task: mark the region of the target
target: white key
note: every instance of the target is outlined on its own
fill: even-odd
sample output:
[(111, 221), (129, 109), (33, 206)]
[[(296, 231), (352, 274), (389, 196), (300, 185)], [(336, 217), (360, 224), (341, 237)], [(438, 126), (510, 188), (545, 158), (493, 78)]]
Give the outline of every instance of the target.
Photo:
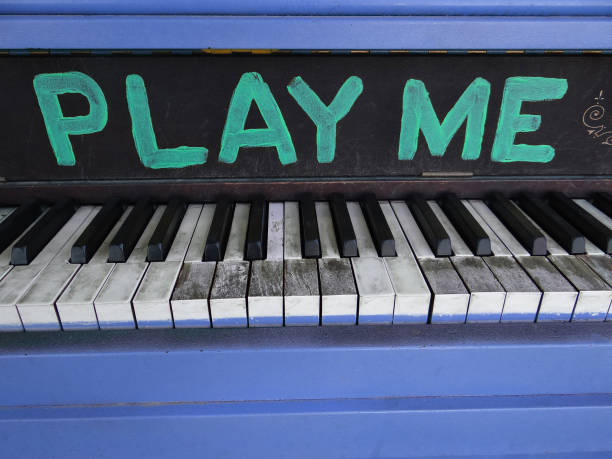
[(223, 261), (218, 263), (210, 297), (210, 309), (212, 324), (214, 328), (229, 327), (245, 327), (248, 325), (247, 310), (247, 289), (249, 274), (249, 262), (245, 261)]
[(502, 312), (504, 305), (506, 293), (502, 287), (481, 257), (473, 256), (466, 256), (462, 257), (452, 257), (451, 260), (454, 266), (470, 293), (470, 301), (468, 307), (467, 322), (499, 322), (501, 318)]
[(284, 293), (285, 315), (285, 325), (292, 326), (319, 325), (319, 316), (320, 302), (317, 260), (313, 259), (289, 259), (284, 261)]
[(394, 212), (389, 202), (380, 202), (380, 205), (395, 241), (397, 257), (387, 257), (383, 259), (395, 292), (395, 302), (393, 320), (393, 324), (412, 323), (427, 323), (431, 296), (430, 291), (417, 263)]
[(434, 201), (427, 201), (449, 236), (455, 256), (451, 258), (452, 264), (470, 293), (470, 298), (467, 315), (466, 322), (500, 322), (505, 299), (505, 291), (495, 277), (481, 257), (474, 256), (469, 248), (438, 204)]
[(211, 326), (210, 320), (208, 299), (212, 284), (216, 266), (216, 262), (200, 262), (193, 261), (184, 263), (181, 269), (171, 300), (171, 304), (175, 327), (178, 328), (187, 328), (202, 327), (207, 328)]
[(606, 317), (612, 298), (612, 289), (592, 270), (579, 258), (571, 255), (563, 256), (551, 256), (549, 257), (555, 265), (566, 277), (579, 292), (571, 321), (603, 321)]
[(211, 326), (208, 300), (216, 267), (216, 262), (202, 262), (205, 244), (213, 217), (216, 206), (215, 204), (205, 204), (201, 212), (182, 267), (170, 302), (172, 310), (175, 328), (207, 327)]
[(144, 230), (132, 252), (126, 262), (116, 264), (96, 298), (94, 302), (100, 329), (115, 329), (136, 328), (132, 306), (132, 300), (149, 264), (146, 260), (148, 243), (164, 212), (166, 206), (161, 205), (157, 208)]
[(529, 253), (497, 217), (493, 211), (482, 201), (474, 200), (471, 203), (473, 207), (502, 242), (515, 257), (526, 256), (530, 256)]
[(391, 205), (394, 211), (404, 233), (417, 259), (428, 258), (434, 258), (434, 254), (431, 250), (418, 225), (405, 202), (401, 201), (391, 201)]
[(266, 259), (252, 261), (251, 266), (248, 299), (249, 326), (257, 327), (262, 326), (282, 326), (284, 318), (283, 311), (283, 214), (283, 203), (270, 203), (268, 209), (268, 229)]
[[(610, 229), (612, 229), (612, 219), (606, 214), (594, 206), (589, 202), (583, 199), (574, 199), (574, 202)], [(605, 253), (589, 240), (590, 239), (585, 238), (585, 251), (587, 255), (602, 255)]]
[(274, 326), (283, 326), (283, 260), (256, 260), (251, 262), (251, 270), (248, 294), (248, 303), (249, 325), (253, 327)]
[(244, 253), (246, 237), (248, 226), (250, 208), (250, 204), (246, 203), (236, 203), (232, 223), (224, 257), (224, 261), (240, 261), (244, 260)]
[(517, 205), (517, 207), (524, 216), (527, 219), (533, 224), (535, 228), (539, 230), (544, 236), (546, 240), (547, 251), (549, 255), (568, 255), (568, 252), (564, 249), (546, 232), (542, 228), (542, 227), (535, 222), (532, 218)]
[(16, 208), (17, 207), (0, 207), (0, 223), (13, 212)]
[(184, 260), (186, 263), (191, 262), (202, 262), (206, 242), (216, 207), (216, 204), (210, 203), (204, 205), (201, 212), (186, 255)]
[(572, 286), (559, 272), (551, 262), (546, 257), (536, 256), (530, 256), (528, 257), (517, 257), (517, 260), (529, 275), (542, 292), (542, 297), (538, 313), (537, 321), (570, 321), (578, 293)]
[(133, 206), (129, 206), (114, 226), (89, 262), (81, 267), (66, 289), (57, 301), (56, 306), (63, 330), (82, 329), (99, 329), (94, 303), (95, 299), (115, 264), (107, 262), (111, 242), (131, 211)]
[(61, 330), (55, 305), (56, 301), (81, 266), (69, 263), (72, 246), (101, 208), (86, 206), (87, 210), (83, 212), (87, 214), (81, 224), (69, 237), (61, 249), (53, 258), (40, 272), (22, 295), (15, 302), (25, 330)]
[(321, 321), (322, 325), (354, 325), (356, 322), (358, 299), (357, 291), (354, 282), (353, 274), (350, 261), (345, 258), (330, 258), (324, 259), (317, 259), (319, 268), (321, 303)]
[(284, 259), (302, 259), (301, 246), (300, 224), (299, 213), (299, 205), (297, 201), (284, 202)]
[(379, 257), (369, 232), (368, 226), (359, 203), (349, 201), (347, 204), (347, 208), (358, 246), (359, 257), (363, 258), (368, 257)]
[(173, 290), (186, 254), (203, 205), (191, 204), (187, 208), (165, 262), (151, 262), (132, 301), (138, 328), (173, 328), (173, 323), (170, 302)]
[(350, 258), (358, 294), (358, 324), (392, 324), (395, 299), (395, 293), (383, 261), (378, 255), (368, 229), (366, 220), (358, 203), (348, 201), (347, 206), (351, 222), (357, 242), (359, 256)]
[(476, 211), (475, 206), (483, 201), (471, 200), (462, 200), (462, 202), (470, 213), (489, 237), (491, 245), (491, 251), (494, 257), (511, 257), (512, 253), (508, 249), (501, 241), (497, 235), (489, 226), (486, 220)]
[(335, 234), (329, 203), (325, 202), (316, 202), (315, 204), (321, 249), (321, 254), (323, 258), (339, 258), (340, 256)]
[(464, 323), (466, 319), (470, 296), (459, 276), (448, 258), (424, 258), (419, 260), (420, 265), (431, 289), (433, 296), (431, 319), (431, 323), (446, 322)]
[(268, 207), (268, 228), (267, 251), (267, 260), (283, 260), (284, 244), (284, 205), (280, 202), (271, 202)]
[(455, 257), (468, 256), (473, 256), (472, 252), (454, 227), (437, 202), (431, 200), (426, 201), (448, 234), (451, 241), (452, 250)]

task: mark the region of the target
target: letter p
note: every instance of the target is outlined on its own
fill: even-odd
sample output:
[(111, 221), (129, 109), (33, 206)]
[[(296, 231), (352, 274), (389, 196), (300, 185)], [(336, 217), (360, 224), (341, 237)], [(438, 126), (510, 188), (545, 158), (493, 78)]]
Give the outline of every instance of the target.
[[(88, 75), (78, 72), (68, 72), (64, 73), (49, 73), (36, 75), (33, 81), (34, 88), (43, 117), (48, 136), (58, 164), (62, 166), (75, 166), (75, 158), (69, 135), (76, 135), (89, 134), (101, 131), (106, 126), (108, 115), (107, 104), (103, 92), (97, 83)], [(68, 117), (63, 116), (58, 95), (72, 93), (80, 94), (87, 98), (90, 110), (87, 115)]]

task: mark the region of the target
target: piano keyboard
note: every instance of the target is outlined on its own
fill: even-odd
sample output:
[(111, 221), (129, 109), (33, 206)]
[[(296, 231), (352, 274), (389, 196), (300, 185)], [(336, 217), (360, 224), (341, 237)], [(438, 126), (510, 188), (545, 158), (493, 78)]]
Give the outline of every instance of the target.
[(451, 195), (433, 201), (414, 195), (406, 201), (385, 201), (368, 194), (362, 201), (347, 201), (339, 194), (318, 202), (307, 196), (292, 202), (267, 202), (261, 196), (238, 204), (225, 197), (214, 203), (188, 204), (176, 198), (161, 206), (145, 200), (126, 207), (114, 200), (103, 206), (77, 206), (68, 199), (45, 209), (33, 201), (18, 208), (0, 207), (0, 331), (19, 331), (130, 328), (298, 326), (462, 322), (606, 321), (612, 299), (612, 221), (609, 195), (599, 193), (593, 200), (571, 199), (557, 192), (546, 200), (524, 194), (515, 202), (495, 193), (484, 200), (461, 200)]

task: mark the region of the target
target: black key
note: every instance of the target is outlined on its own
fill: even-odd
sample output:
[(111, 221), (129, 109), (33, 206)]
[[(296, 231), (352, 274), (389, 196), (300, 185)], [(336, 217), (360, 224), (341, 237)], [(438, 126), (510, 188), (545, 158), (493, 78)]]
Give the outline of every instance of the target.
[(234, 209), (234, 203), (225, 198), (221, 198), (217, 203), (207, 238), (204, 252), (203, 261), (220, 261), (223, 259), (230, 231)]
[(475, 255), (480, 256), (491, 256), (491, 245), (489, 237), (462, 202), (453, 194), (451, 193), (446, 195), (441, 199), (440, 204), (449, 219), (456, 229)]
[(318, 225), (316, 214), (314, 201), (310, 195), (306, 195), (301, 198), (300, 203), (300, 220), (301, 238), (302, 254), (303, 258), (321, 258), (321, 252)]
[(522, 194), (519, 198), (519, 204), (523, 210), (555, 240), (567, 251), (572, 254), (576, 254), (585, 253), (585, 240), (583, 235), (574, 227), (564, 219), (541, 199), (526, 194)]
[(42, 212), (42, 207), (38, 201), (31, 201), (22, 205), (5, 218), (0, 224), (0, 252), (4, 251), (15, 239), (25, 232), (28, 227), (38, 218)]
[(109, 255), (108, 262), (115, 263), (121, 263), (126, 262), (138, 241), (142, 233), (149, 222), (154, 212), (154, 206), (148, 198), (138, 201), (111, 242), (109, 249)]
[(374, 194), (367, 194), (361, 202), (361, 207), (371, 235), (373, 242), (380, 257), (391, 257), (396, 256), (395, 243), (393, 236), (378, 202)]
[(250, 208), (248, 227), (245, 246), (245, 260), (262, 260), (266, 258), (267, 230), (268, 214), (267, 210), (268, 208), (266, 200), (263, 197), (259, 196), (252, 201)]
[(603, 192), (593, 194), (593, 204), (603, 212), (607, 214), (608, 216), (612, 217), (612, 194)]
[(16, 242), (12, 249), (11, 256), (11, 265), (26, 265), (30, 263), (73, 215), (76, 209), (72, 200), (66, 199), (57, 203), (49, 209), (47, 213), (39, 219), (37, 223), (32, 226), (28, 232)]
[(547, 253), (546, 240), (544, 236), (521, 212), (515, 204), (500, 193), (492, 193), (486, 200), (487, 204), (500, 220), (510, 231), (514, 236), (529, 253), (534, 256), (545, 256)]
[(561, 192), (550, 193), (549, 200), (550, 205), (564, 218), (572, 225), (602, 250), (608, 254), (612, 253), (612, 231), (604, 224)]
[(431, 208), (423, 197), (419, 195), (413, 195), (407, 202), (414, 217), (435, 256), (440, 257), (447, 257), (452, 255), (452, 251), (451, 242), (447, 232), (436, 216)]
[(101, 244), (123, 213), (123, 207), (118, 199), (113, 199), (106, 203), (79, 237), (71, 250), (71, 256), (70, 263), (77, 264), (88, 263)]
[(343, 196), (339, 194), (334, 194), (331, 199), (330, 204), (330, 208), (336, 237), (341, 257), (355, 257), (359, 256), (356, 238), (352, 225), (345, 200)]
[(186, 204), (182, 199), (176, 198), (172, 198), (168, 204), (148, 244), (147, 261), (152, 262), (159, 262), (164, 261), (168, 253), (173, 242), (181, 222), (186, 211)]

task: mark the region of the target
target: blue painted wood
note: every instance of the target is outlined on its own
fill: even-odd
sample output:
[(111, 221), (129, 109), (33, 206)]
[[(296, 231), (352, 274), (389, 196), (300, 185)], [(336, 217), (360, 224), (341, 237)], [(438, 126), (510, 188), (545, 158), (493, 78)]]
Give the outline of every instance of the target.
[(4, 0), (0, 5), (0, 14), (158, 14), (259, 15), (541, 15), (545, 16), (566, 15), (612, 15), (612, 4), (607, 0), (508, 0), (494, 1), (472, 0), (353, 0), (349, 2), (341, 2), (330, 0), (259, 0), (255, 2), (247, 0), (175, 0), (171, 2), (160, 0)]
[(0, 409), (0, 434), (3, 457), (119, 458), (184, 457), (239, 458), (393, 457), (432, 456), (490, 457), (500, 455), (515, 457), (610, 457), (612, 450), (610, 423), (612, 416), (612, 394), (576, 396), (421, 398), (362, 400), (327, 400), (206, 404), (158, 404), (123, 406), (48, 407)]
[(612, 49), (612, 19), (608, 17), (559, 17), (429, 16), (191, 16), (119, 15), (0, 15), (0, 49), (199, 49), (203, 48), (308, 50), (313, 49), (356, 49), (377, 50), (402, 49), (425, 50), (437, 49), (448, 50), (484, 49), (491, 50), (524, 49), (530, 50), (557, 49), (565, 50)]
[(427, 397), (612, 393), (612, 327), (610, 323), (566, 324), (501, 324), (320, 327), (267, 329), (196, 329), (0, 334), (0, 406), (25, 406), (81, 404), (204, 402), (232, 401), (402, 397)]

